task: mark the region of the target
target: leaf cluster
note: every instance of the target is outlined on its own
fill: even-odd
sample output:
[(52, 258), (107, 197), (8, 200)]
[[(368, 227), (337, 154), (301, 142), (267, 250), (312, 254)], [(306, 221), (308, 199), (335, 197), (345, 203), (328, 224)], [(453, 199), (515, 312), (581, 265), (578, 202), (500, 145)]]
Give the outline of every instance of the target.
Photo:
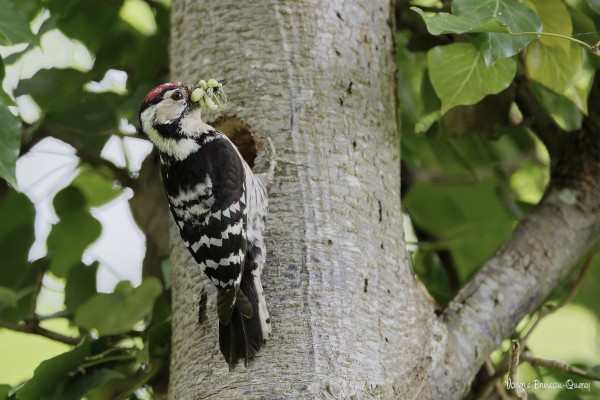
[[(112, 293), (98, 293), (96, 279), (100, 262), (84, 262), (84, 253), (102, 234), (102, 225), (94, 215), (93, 209), (107, 204), (123, 194), (125, 188), (140, 190), (132, 170), (118, 166), (102, 157), (102, 151), (110, 138), (139, 137), (122, 126), (129, 124), (138, 127), (137, 112), (143, 98), (149, 89), (166, 80), (168, 71), (169, 3), (151, 0), (0, 0), (0, 47), (0, 82), (6, 78), (6, 71), (31, 60), (30, 56), (41, 49), (51, 35), (64, 37), (89, 52), (93, 64), (88, 67), (76, 66), (40, 68), (31, 76), (19, 79), (15, 87), (0, 86), (0, 321), (0, 327), (43, 336), (75, 346), (69, 351), (40, 363), (31, 379), (17, 386), (0, 385), (0, 399), (85, 399), (92, 400), (137, 398), (152, 391), (158, 396), (165, 393), (170, 340), (170, 307), (165, 300), (163, 283), (157, 277), (149, 276), (136, 288), (128, 281), (119, 282)], [(57, 219), (46, 240), (47, 255), (32, 261), (29, 254), (35, 239), (36, 208), (28, 196), (20, 192), (16, 176), (16, 162), (42, 140), (49, 137), (56, 138), (73, 147), (79, 160), (75, 178), (57, 193), (49, 192)], [(59, 282), (64, 300), (63, 310), (51, 315), (40, 315), (38, 297), (50, 281)], [(117, 71), (128, 76), (125, 87), (96, 90), (98, 83)], [(24, 97), (36, 104), (40, 111), (33, 121), (18, 114)], [(47, 329), (46, 320), (67, 319), (70, 331), (53, 332)]]
[[(588, 113), (588, 99), (598, 64), (597, 46), (600, 17), (592, 1), (577, 2), (557, 0), (482, 0), (418, 1), (398, 1), (397, 20), (398, 93), (402, 125), (403, 193), (402, 206), (414, 230), (413, 269), (435, 301), (443, 307), (499, 247), (542, 197), (550, 179), (550, 157), (543, 143), (552, 132), (540, 132), (536, 124), (542, 116), (529, 113), (532, 103), (550, 117), (555, 129), (565, 135), (578, 135)], [(574, 301), (598, 315), (597, 290), (600, 284), (597, 267), (591, 267)], [(574, 278), (569, 278), (546, 301), (551, 302), (565, 297), (574, 285)], [(563, 379), (562, 375), (544, 370), (545, 379)], [(516, 333), (516, 338), (528, 331), (524, 328)], [(576, 277), (580, 266), (565, 266), (574, 268)], [(591, 370), (594, 365), (585, 365), (583, 369)], [(519, 93), (529, 94), (526, 100)]]

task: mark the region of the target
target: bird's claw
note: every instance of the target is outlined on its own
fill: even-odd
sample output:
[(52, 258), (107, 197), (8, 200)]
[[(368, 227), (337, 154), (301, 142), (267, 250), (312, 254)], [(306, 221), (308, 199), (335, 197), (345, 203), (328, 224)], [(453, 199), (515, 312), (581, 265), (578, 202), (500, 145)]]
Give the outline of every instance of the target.
[(276, 167), (278, 159), (277, 160), (275, 148), (270, 136), (269, 135), (266, 139), (269, 145), (269, 152), (268, 150), (269, 155), (270, 171), (274, 171)]

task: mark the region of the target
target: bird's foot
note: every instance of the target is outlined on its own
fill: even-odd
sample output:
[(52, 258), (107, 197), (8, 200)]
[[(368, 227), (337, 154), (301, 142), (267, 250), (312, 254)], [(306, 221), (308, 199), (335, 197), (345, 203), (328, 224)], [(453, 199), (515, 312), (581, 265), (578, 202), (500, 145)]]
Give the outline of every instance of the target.
[(266, 139), (269, 145), (269, 149), (268, 154), (269, 157), (270, 171), (274, 171), (277, 165), (278, 159), (276, 156), (276, 151), (271, 138), (269, 135)]

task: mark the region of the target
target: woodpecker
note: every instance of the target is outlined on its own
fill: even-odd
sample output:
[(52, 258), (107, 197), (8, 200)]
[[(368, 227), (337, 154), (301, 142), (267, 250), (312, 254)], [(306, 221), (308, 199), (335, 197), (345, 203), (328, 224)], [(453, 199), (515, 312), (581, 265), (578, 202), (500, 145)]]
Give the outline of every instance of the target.
[(157, 148), (160, 156), (162, 177), (170, 209), (184, 243), (199, 266), (217, 288), (217, 309), (219, 324), (219, 347), (231, 371), (242, 357), (246, 366), (269, 337), (271, 326), (260, 277), (265, 263), (266, 250), (263, 235), (268, 204), (266, 188), (272, 183), (275, 162), (271, 160), (271, 170), (265, 174), (254, 174), (233, 143), (222, 133), (202, 121), (200, 102), (192, 93), (200, 87), (188, 83), (171, 82), (158, 86), (147, 94), (140, 108), (140, 127)]

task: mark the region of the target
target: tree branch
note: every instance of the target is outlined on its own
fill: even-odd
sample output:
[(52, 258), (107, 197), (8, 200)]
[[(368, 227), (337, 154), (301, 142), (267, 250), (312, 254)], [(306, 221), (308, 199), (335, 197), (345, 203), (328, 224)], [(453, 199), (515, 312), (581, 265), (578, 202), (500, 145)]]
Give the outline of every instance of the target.
[(42, 287), (43, 279), (45, 272), (45, 262), (40, 267), (37, 278), (35, 290), (34, 290), (32, 299), (30, 317), (31, 323), (38, 326), (38, 317), (36, 313), (37, 301), (39, 295)]
[[(525, 336), (520, 341), (521, 347), (525, 348), (525, 345), (531, 334), (537, 326), (541, 319), (555, 312), (570, 302), (575, 297), (594, 258), (600, 251), (600, 247), (596, 247), (588, 257), (577, 279), (572, 286), (564, 300), (559, 305), (552, 307), (542, 308), (539, 313), (538, 317)], [(493, 386), (498, 384), (503, 377), (508, 372), (509, 364), (509, 356), (507, 358), (498, 370), (491, 374), (489, 379), (478, 393), (477, 400), (482, 400), (486, 398)]]
[(524, 388), (520, 386), (517, 373), (519, 364), (520, 345), (518, 340), (512, 340), (510, 350), (509, 373), (508, 372), (509, 382), (509, 386), (512, 393), (514, 395), (520, 400), (527, 400), (527, 394)]
[(46, 265), (42, 264), (39, 269), (35, 287), (32, 298), (30, 315), (26, 324), (15, 324), (4, 320), (0, 320), (0, 328), (4, 328), (19, 332), (35, 334), (70, 345), (77, 345), (82, 339), (82, 337), (73, 338), (45, 329), (38, 324), (41, 320), (53, 318), (58, 318), (61, 312), (48, 316), (40, 318), (36, 312), (37, 300), (41, 291), (43, 282), (43, 278), (45, 274), (45, 269)]
[[(99, 153), (86, 147), (81, 141), (70, 135), (63, 132), (68, 131), (83, 135), (91, 135), (81, 130), (65, 127), (55, 127), (43, 126), (31, 139), (27, 140), (24, 135), (20, 151), (21, 157), (28, 152), (38, 143), (42, 140), (48, 137), (53, 137), (66, 143), (75, 148), (78, 157), (83, 161), (93, 166), (103, 166), (109, 169), (113, 172), (115, 177), (123, 187), (135, 188), (137, 184), (136, 180), (130, 177), (129, 172), (125, 169), (117, 166), (111, 162), (102, 158)], [(123, 134), (116, 129), (111, 129), (96, 135), (127, 137), (133, 137), (141, 139), (148, 140), (145, 136), (141, 135), (132, 136)]]
[[(543, 198), (533, 211), (515, 228), (514, 232), (449, 304), (442, 317), (448, 335), (444, 355), (431, 376), (431, 398), (455, 398), (462, 398), (469, 388), (469, 384), (488, 356), (505, 338), (509, 337), (523, 317), (535, 310), (597, 241), (600, 237), (600, 123), (595, 111), (590, 111), (581, 131), (569, 133), (555, 132), (561, 138), (555, 142), (545, 131), (539, 134), (553, 150), (554, 158), (551, 171), (551, 182)], [(600, 78), (596, 76), (589, 101), (599, 107), (593, 100), (600, 102)], [(555, 129), (554, 124), (543, 118), (547, 125), (537, 125), (541, 119), (537, 118), (533, 129)], [(521, 112), (538, 114), (535, 106), (523, 107)]]
[(75, 337), (71, 337), (60, 334), (46, 329), (36, 324), (29, 323), (24, 325), (16, 324), (4, 320), (0, 320), (0, 328), (5, 328), (13, 331), (26, 333), (39, 335), (50, 339), (70, 345), (77, 345), (83, 340), (83, 336)]
[(528, 339), (538, 324), (541, 320), (543, 318), (555, 312), (571, 302), (577, 293), (583, 282), (585, 276), (591, 265), (594, 258), (600, 251), (600, 246), (591, 252), (586, 261), (584, 266), (581, 271), (578, 278), (572, 286), (564, 300), (556, 306), (547, 307), (540, 310), (538, 317), (525, 336), (521, 340), (521, 345), (524, 347)]
[(600, 381), (600, 375), (592, 373), (589, 373), (576, 367), (572, 366), (567, 363), (563, 361), (547, 359), (538, 358), (534, 357), (530, 351), (526, 351), (521, 355), (522, 361), (526, 361), (530, 363), (532, 367), (541, 366), (554, 369), (585, 378), (597, 381)]
[[(122, 186), (132, 188), (136, 188), (136, 180), (129, 176), (129, 172), (125, 169), (118, 167), (111, 162), (101, 157), (100, 154), (82, 145), (82, 146), (75, 147), (77, 151), (77, 155), (82, 161), (86, 162), (95, 167), (103, 166), (111, 170), (114, 174), (115, 178), (119, 181)], [(73, 141), (67, 143), (73, 146)]]
[[(443, 316), (449, 334), (445, 359), (433, 376), (432, 382), (433, 389), (442, 386), (441, 393), (445, 390), (454, 390), (455, 394), (446, 398), (459, 398), (467, 391), (469, 383), (488, 355), (501, 344), (502, 340), (510, 335), (523, 317), (536, 309), (552, 290), (596, 241), (600, 234), (600, 219), (597, 212), (581, 208), (580, 204), (567, 204), (560, 200), (562, 189), (551, 188), (533, 212), (527, 216), (497, 252), (478, 272), (449, 305)], [(463, 381), (464, 386), (456, 385)]]
[(118, 167), (111, 162), (101, 157), (99, 153), (86, 147), (82, 142), (71, 136), (50, 128), (42, 128), (42, 132), (37, 134), (43, 134), (44, 137), (53, 137), (66, 143), (75, 148), (77, 156), (83, 161), (88, 163), (93, 166), (103, 166), (112, 171), (116, 179), (120, 182), (123, 187), (136, 188), (136, 180), (129, 176), (129, 172), (125, 169)]
[[(481, 390), (475, 400), (483, 400), (487, 399), (492, 389), (496, 389), (495, 390), (498, 396), (502, 400), (511, 400), (510, 396), (506, 392), (500, 380), (495, 380), (493, 385), (486, 385), (485, 390)], [(493, 364), (489, 358), (485, 362), (486, 371), (490, 377), (495, 376), (496, 372)]]

